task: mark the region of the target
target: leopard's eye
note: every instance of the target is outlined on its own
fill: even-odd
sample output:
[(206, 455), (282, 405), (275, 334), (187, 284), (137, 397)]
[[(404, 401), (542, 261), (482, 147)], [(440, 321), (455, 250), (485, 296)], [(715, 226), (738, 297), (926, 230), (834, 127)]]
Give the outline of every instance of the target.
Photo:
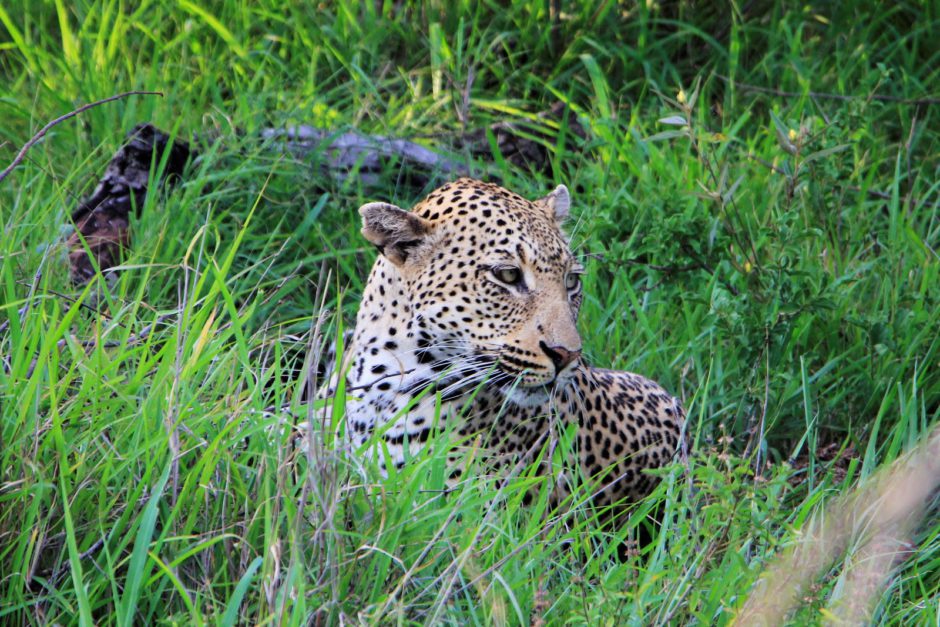
[(509, 285), (516, 285), (520, 283), (522, 279), (522, 274), (520, 268), (507, 267), (493, 268), (493, 275), (502, 282)]
[(580, 279), (578, 274), (574, 273), (568, 273), (565, 278), (565, 285), (566, 289), (570, 291), (576, 289), (580, 283)]

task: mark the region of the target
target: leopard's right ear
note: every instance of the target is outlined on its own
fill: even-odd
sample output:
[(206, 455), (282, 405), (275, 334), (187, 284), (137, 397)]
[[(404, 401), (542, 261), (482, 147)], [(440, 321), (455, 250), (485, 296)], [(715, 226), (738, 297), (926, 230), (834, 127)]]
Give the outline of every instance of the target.
[(386, 258), (398, 267), (406, 262), (411, 250), (422, 242), (431, 230), (431, 223), (411, 213), (391, 204), (382, 202), (372, 202), (360, 207), (359, 212), (363, 219), (362, 234), (370, 242), (375, 245)]

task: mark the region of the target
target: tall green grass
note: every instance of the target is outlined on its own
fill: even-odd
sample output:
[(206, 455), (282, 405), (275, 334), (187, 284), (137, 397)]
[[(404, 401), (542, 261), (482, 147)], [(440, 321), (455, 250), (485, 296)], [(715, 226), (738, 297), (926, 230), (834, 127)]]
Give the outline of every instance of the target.
[[(95, 108), (53, 129), (0, 189), (0, 623), (539, 623), (726, 623), (760, 569), (822, 502), (900, 456), (940, 415), (940, 141), (937, 98), (940, 16), (934, 3), (839, 5), (645, 3), (541, 3), (336, 2), (317, 7), (231, 0), (127, 4), (112, 0), (13, 2), (0, 7), (0, 163), (5, 164), (43, 123), (86, 102), (129, 89), (159, 89), (165, 96), (132, 98)], [(443, 494), (444, 446), (436, 446), (387, 480), (339, 445), (298, 450), (293, 424), (309, 419), (297, 377), (316, 340), (351, 322), (373, 254), (360, 239), (356, 206), (380, 198), (408, 206), (427, 191), (404, 186), (393, 163), (377, 187), (322, 177), (317, 154), (301, 158), (259, 141), (259, 129), (301, 123), (406, 137), (448, 146), (457, 133), (544, 110), (559, 99), (568, 103), (589, 134), (551, 147), (552, 176), (514, 169), (498, 158), (490, 173), (530, 198), (564, 182), (574, 193), (572, 238), (587, 267), (581, 330), (592, 363), (642, 372), (681, 396), (688, 410), (693, 456), (663, 471), (660, 487), (617, 531), (604, 531), (577, 504), (568, 515), (520, 503), (537, 478), (526, 468), (507, 482), (485, 476)], [(177, 188), (150, 195), (133, 226), (133, 248), (116, 278), (76, 289), (68, 284), (63, 244), (71, 209), (89, 191), (128, 130), (142, 120), (196, 141), (201, 154)], [(935, 502), (877, 609), (876, 622), (936, 624), (940, 615), (940, 529)], [(836, 572), (821, 581), (793, 622), (822, 623)], [(666, 513), (650, 544), (620, 561), (610, 557), (639, 534), (654, 506)], [(791, 95), (751, 91), (751, 84)]]

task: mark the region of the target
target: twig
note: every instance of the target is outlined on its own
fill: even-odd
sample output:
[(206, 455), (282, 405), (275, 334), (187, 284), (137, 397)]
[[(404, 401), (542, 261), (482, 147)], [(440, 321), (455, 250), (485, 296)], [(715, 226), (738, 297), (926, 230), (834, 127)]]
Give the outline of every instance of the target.
[[(132, 346), (147, 339), (156, 326), (165, 319), (173, 315), (178, 315), (179, 311), (159, 316), (155, 322), (147, 326), (138, 334), (129, 336), (126, 341), (108, 341), (100, 344), (104, 348), (115, 348), (128, 346)], [(86, 350), (94, 348), (99, 344), (97, 339), (89, 340), (75, 340), (75, 344)], [(27, 370), (25, 378), (27, 379), (31, 378), (38, 363), (38, 355), (32, 359), (32, 360)], [(56, 341), (56, 347), (60, 350), (68, 346), (68, 338), (64, 338)], [(10, 365), (4, 363), (3, 365), (5, 372), (10, 372)]]
[(726, 83), (732, 84), (742, 89), (787, 98), (798, 98), (807, 95), (813, 98), (843, 101), (862, 100), (871, 100), (916, 105), (929, 105), (940, 104), (940, 98), (930, 97), (918, 99), (909, 99), (895, 96), (874, 94), (866, 96), (846, 95), (812, 91), (804, 92), (790, 92), (777, 89), (754, 85), (733, 80), (720, 74), (715, 75)]
[(750, 153), (746, 156), (750, 159), (758, 163), (776, 173), (784, 176), (788, 176), (787, 172), (772, 163), (761, 158), (753, 154)]
[[(165, 320), (171, 317), (179, 314), (179, 310), (170, 313), (159, 315), (154, 322), (144, 327), (139, 333), (131, 335), (124, 341), (108, 341), (101, 344), (103, 348), (114, 348), (128, 346), (132, 346), (147, 339), (157, 325), (161, 324)], [(97, 344), (97, 340), (79, 341), (78, 344), (84, 348), (94, 348)], [(62, 343), (62, 339), (58, 342)]]
[[(716, 276), (716, 271), (693, 250), (687, 246), (683, 245), (681, 247), (686, 254), (695, 259), (694, 263), (681, 266), (653, 264), (634, 259), (618, 260), (616, 263), (645, 267), (662, 272), (667, 275), (698, 270), (703, 270), (713, 276)], [(726, 289), (736, 297), (740, 292), (732, 285), (719, 277), (718, 279)], [(657, 284), (650, 288), (641, 288), (641, 291), (649, 291), (656, 287)]]
[[(93, 555), (105, 544), (105, 538), (99, 538), (85, 551), (78, 556), (78, 561), (80, 562)], [(59, 568), (56, 569), (52, 574), (49, 579), (53, 584), (57, 583), (59, 578), (71, 567), (71, 559), (66, 559)]]
[(23, 146), (9, 166), (0, 173), (0, 182), (2, 182), (9, 174), (16, 167), (24, 160), (26, 153), (32, 146), (45, 136), (48, 131), (55, 126), (92, 108), (106, 103), (133, 95), (157, 95), (163, 98), (163, 93), (154, 91), (139, 91), (135, 90), (118, 94), (107, 98), (86, 104), (49, 122), (27, 142)]
[(698, 262), (682, 266), (664, 265), (659, 265), (645, 262), (634, 259), (625, 259), (618, 262), (630, 265), (646, 267), (669, 274), (691, 271), (701, 269), (706, 269), (702, 263)]
[[(53, 289), (47, 289), (45, 294), (33, 298), (37, 301), (41, 296), (51, 295), (77, 305), (81, 308), (97, 315), (103, 316), (109, 320), (113, 319), (108, 313), (99, 309), (94, 306), (84, 302), (79, 302), (81, 297), (68, 295)], [(4, 330), (9, 321), (8, 319), (3, 325), (0, 325), (0, 333)], [(17, 284), (23, 285), (26, 281), (17, 281)], [(20, 316), (25, 315), (21, 309)]]

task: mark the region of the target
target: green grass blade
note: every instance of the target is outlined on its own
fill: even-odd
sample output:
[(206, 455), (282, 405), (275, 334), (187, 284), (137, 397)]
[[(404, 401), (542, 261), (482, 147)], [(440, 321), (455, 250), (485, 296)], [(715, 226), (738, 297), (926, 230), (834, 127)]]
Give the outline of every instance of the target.
[(170, 476), (172, 464), (168, 463), (161, 476), (152, 490), (141, 517), (128, 567), (124, 591), (120, 601), (120, 608), (119, 619), (123, 625), (132, 626), (136, 621), (136, 612), (141, 592), (141, 584), (148, 575), (150, 570), (148, 554), (159, 513), (159, 505), (162, 495)]
[(239, 581), (234, 592), (228, 602), (225, 612), (222, 617), (221, 625), (224, 627), (231, 627), (239, 623), (239, 608), (256, 572), (263, 563), (263, 558), (257, 556), (247, 568), (244, 574)]

